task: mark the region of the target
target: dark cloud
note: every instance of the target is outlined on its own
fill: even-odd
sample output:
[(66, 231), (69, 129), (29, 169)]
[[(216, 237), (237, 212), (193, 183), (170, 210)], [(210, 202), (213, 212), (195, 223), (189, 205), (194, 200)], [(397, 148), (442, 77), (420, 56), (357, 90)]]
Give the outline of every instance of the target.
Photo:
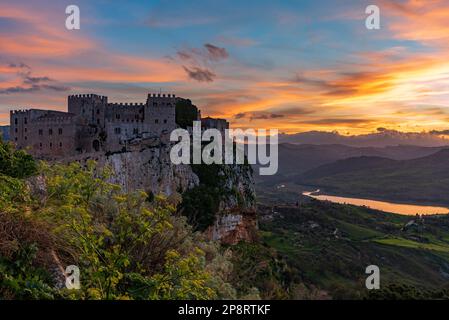
[(66, 86), (60, 85), (56, 82), (50, 78), (46, 76), (32, 76), (32, 68), (24, 63), (9, 63), (8, 67), (15, 69), (17, 69), (17, 76), (22, 83), (16, 86), (0, 89), (0, 94), (4, 94), (25, 93), (35, 92), (44, 90), (57, 91), (67, 91), (71, 89)]
[(180, 61), (189, 78), (202, 82), (213, 82), (216, 76), (215, 72), (211, 69), (213, 64), (221, 60), (223, 60), (229, 57), (227, 50), (209, 43), (205, 43), (202, 48), (190, 48), (176, 51), (176, 56)]
[(322, 119), (312, 120), (301, 121), (302, 124), (308, 124), (327, 125), (352, 125), (369, 124), (373, 122), (372, 120), (363, 119), (351, 118), (326, 118)]
[(195, 67), (189, 67), (183, 66), (184, 69), (189, 77), (190, 78), (197, 81), (202, 82), (212, 82), (216, 76), (213, 72), (205, 68)]
[(334, 87), (327, 82), (327, 81), (316, 79), (312, 79), (304, 77), (298, 74), (296, 74), (293, 80), (295, 82), (308, 85), (325, 88), (327, 89), (332, 88)]
[[(344, 72), (338, 74), (339, 78), (331, 81), (307, 78), (299, 74), (296, 74), (292, 81), (306, 86), (310, 86), (322, 90), (324, 95), (331, 96), (346, 96), (356, 94), (360, 92), (364, 92), (368, 94), (371, 94), (383, 92), (389, 89), (393, 86), (391, 76), (382, 73), (366, 72)], [(367, 88), (369, 89), (363, 87), (368, 83), (372, 84)]]
[(27, 69), (31, 69), (27, 64), (20, 62), (22, 63), (11, 63), (8, 65), (10, 68)]
[(209, 43), (203, 44), (203, 48), (193, 48), (178, 50), (176, 53), (179, 59), (185, 61), (189, 60), (197, 64), (201, 64), (220, 61), (225, 59), (229, 57), (228, 51), (224, 48), (219, 47)]
[(238, 113), (234, 115), (235, 120), (236, 119), (240, 119), (245, 118), (247, 114), (245, 113)]
[(317, 88), (326, 91), (325, 94), (332, 96), (338, 96), (352, 94), (356, 92), (356, 90), (348, 85), (347, 84), (337, 83), (332, 82), (318, 79), (314, 79), (306, 78), (302, 76), (297, 74), (293, 80), (294, 82)]
[(207, 42), (204, 46), (208, 52), (208, 55), (210, 59), (216, 61), (228, 58), (230, 56), (225, 48), (221, 48), (208, 43)]
[(276, 113), (279, 113), (284, 115), (287, 116), (304, 115), (311, 114), (316, 112), (316, 108), (308, 107), (301, 107), (297, 106), (299, 107), (294, 107), (278, 109)]
[(23, 82), (29, 84), (33, 84), (43, 82), (47, 82), (52, 81), (49, 77), (43, 76), (45, 77), (39, 77), (25, 76)]
[(256, 114), (251, 117), (250, 116), (250, 120), (269, 119), (283, 118), (285, 116), (281, 114), (275, 114), (271, 113), (269, 114)]
[(38, 90), (37, 88), (31, 87), (26, 87), (17, 86), (13, 87), (10, 87), (3, 89), (0, 90), (0, 94), (5, 94), (20, 93), (33, 92)]
[(434, 130), (430, 131), (431, 134), (438, 135), (449, 135), (449, 129), (445, 130)]
[(314, 113), (317, 111), (313, 108), (299, 107), (288, 107), (284, 108), (277, 109), (279, 108), (264, 111), (244, 112), (238, 113), (234, 115), (234, 119), (241, 119), (245, 118), (251, 120), (260, 120), (273, 119), (289, 117), (295, 118), (295, 116), (305, 115)]
[(255, 120), (261, 120), (272, 119), (281, 118), (285, 116), (283, 114), (264, 112), (244, 112), (242, 113), (238, 113), (234, 115), (235, 120), (236, 119), (241, 119), (246, 118), (250, 120), (250, 121)]
[(26, 93), (35, 92), (43, 90), (59, 91), (69, 91), (70, 89), (69, 87), (57, 85), (49, 84), (40, 84), (42, 85), (23, 86), (19, 86), (11, 87), (3, 89), (0, 90), (0, 94)]

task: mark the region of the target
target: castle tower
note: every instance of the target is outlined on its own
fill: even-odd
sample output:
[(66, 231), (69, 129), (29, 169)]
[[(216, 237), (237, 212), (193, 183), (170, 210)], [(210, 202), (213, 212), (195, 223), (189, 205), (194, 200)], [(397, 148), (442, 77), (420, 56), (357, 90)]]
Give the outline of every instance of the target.
[(95, 125), (100, 128), (104, 128), (105, 124), (105, 118), (106, 108), (108, 104), (108, 99), (106, 96), (102, 96), (94, 94), (83, 94), (81, 95), (70, 95), (68, 98), (68, 112), (75, 114), (78, 122), (83, 124), (90, 125)]
[(151, 133), (155, 135), (159, 135), (164, 132), (170, 132), (176, 128), (176, 119), (175, 110), (177, 99), (174, 94), (148, 94), (144, 115), (144, 122), (148, 124), (151, 129)]

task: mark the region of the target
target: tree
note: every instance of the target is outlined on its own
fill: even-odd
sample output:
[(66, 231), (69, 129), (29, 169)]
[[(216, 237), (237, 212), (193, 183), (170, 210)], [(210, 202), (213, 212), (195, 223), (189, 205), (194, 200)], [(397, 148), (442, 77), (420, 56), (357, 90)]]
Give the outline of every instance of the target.
[(37, 165), (35, 161), (32, 156), (27, 153), (23, 150), (14, 150), (13, 146), (9, 143), (4, 143), (0, 138), (0, 174), (8, 176), (15, 178), (25, 178), (33, 175), (37, 173)]

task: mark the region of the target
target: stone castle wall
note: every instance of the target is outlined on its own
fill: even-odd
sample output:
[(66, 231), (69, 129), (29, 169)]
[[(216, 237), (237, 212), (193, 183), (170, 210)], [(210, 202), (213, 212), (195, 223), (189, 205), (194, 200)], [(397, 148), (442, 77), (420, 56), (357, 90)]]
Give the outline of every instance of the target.
[(149, 94), (146, 103), (108, 103), (108, 97), (94, 94), (68, 95), (68, 112), (32, 109), (27, 110), (11, 111), (10, 118), (11, 125), (10, 129), (11, 139), (18, 148), (28, 148), (30, 153), (39, 157), (49, 159), (99, 151), (110, 152), (119, 151), (126, 147), (128, 141), (137, 138), (153, 136), (159, 136), (163, 133), (176, 128), (175, 109), (177, 98), (170, 94)]
[(76, 126), (73, 120), (73, 115), (68, 113), (62, 112), (41, 110), (31, 109), (32, 110), (14, 111), (10, 113), (11, 122), (10, 129), (10, 140), (15, 143), (18, 148), (28, 148), (31, 153), (36, 155), (61, 157), (71, 153), (75, 150), (76, 144), (75, 140), (76, 134)]

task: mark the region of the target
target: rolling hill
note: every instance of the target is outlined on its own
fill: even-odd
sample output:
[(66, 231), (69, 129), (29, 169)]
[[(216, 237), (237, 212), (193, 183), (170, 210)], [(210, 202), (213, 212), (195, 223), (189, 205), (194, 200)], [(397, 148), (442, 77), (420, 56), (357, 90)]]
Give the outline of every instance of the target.
[[(286, 260), (293, 282), (306, 284), (308, 288), (318, 287), (334, 299), (348, 299), (373, 298), (365, 286), (365, 267), (371, 264), (377, 265), (381, 270), (381, 291), (374, 290), (380, 298), (397, 299), (442, 299), (441, 295), (446, 295), (449, 282), (449, 215), (429, 216), (419, 220), (414, 217), (391, 214), (366, 208), (321, 201), (312, 200), (298, 207), (290, 206), (277, 206), (274, 213), (271, 207), (260, 206), (261, 221), (260, 225), (262, 240), (267, 246), (276, 250), (278, 254)], [(292, 298), (320, 298), (320, 296), (305, 296), (303, 294)], [(294, 285), (290, 293), (295, 294)]]
[[(437, 152), (443, 149), (443, 147), (424, 147), (404, 145), (384, 147), (354, 147), (338, 144), (321, 145), (305, 144), (300, 145), (285, 143), (280, 143), (278, 149), (279, 158), (278, 173), (273, 176), (256, 176), (256, 181), (269, 185), (290, 180), (290, 176), (296, 176), (325, 164), (329, 164), (339, 160), (354, 157), (366, 156), (387, 158), (397, 160), (407, 160), (427, 156)], [(259, 170), (255, 170), (256, 175)]]
[(344, 159), (317, 167), (297, 176), (293, 179), (297, 184), (313, 186), (322, 189), (326, 192), (341, 195), (346, 195), (403, 202), (416, 202), (434, 204), (449, 204), (449, 149), (444, 149), (432, 154), (421, 158), (405, 160), (396, 160), (380, 157), (361, 156)]

